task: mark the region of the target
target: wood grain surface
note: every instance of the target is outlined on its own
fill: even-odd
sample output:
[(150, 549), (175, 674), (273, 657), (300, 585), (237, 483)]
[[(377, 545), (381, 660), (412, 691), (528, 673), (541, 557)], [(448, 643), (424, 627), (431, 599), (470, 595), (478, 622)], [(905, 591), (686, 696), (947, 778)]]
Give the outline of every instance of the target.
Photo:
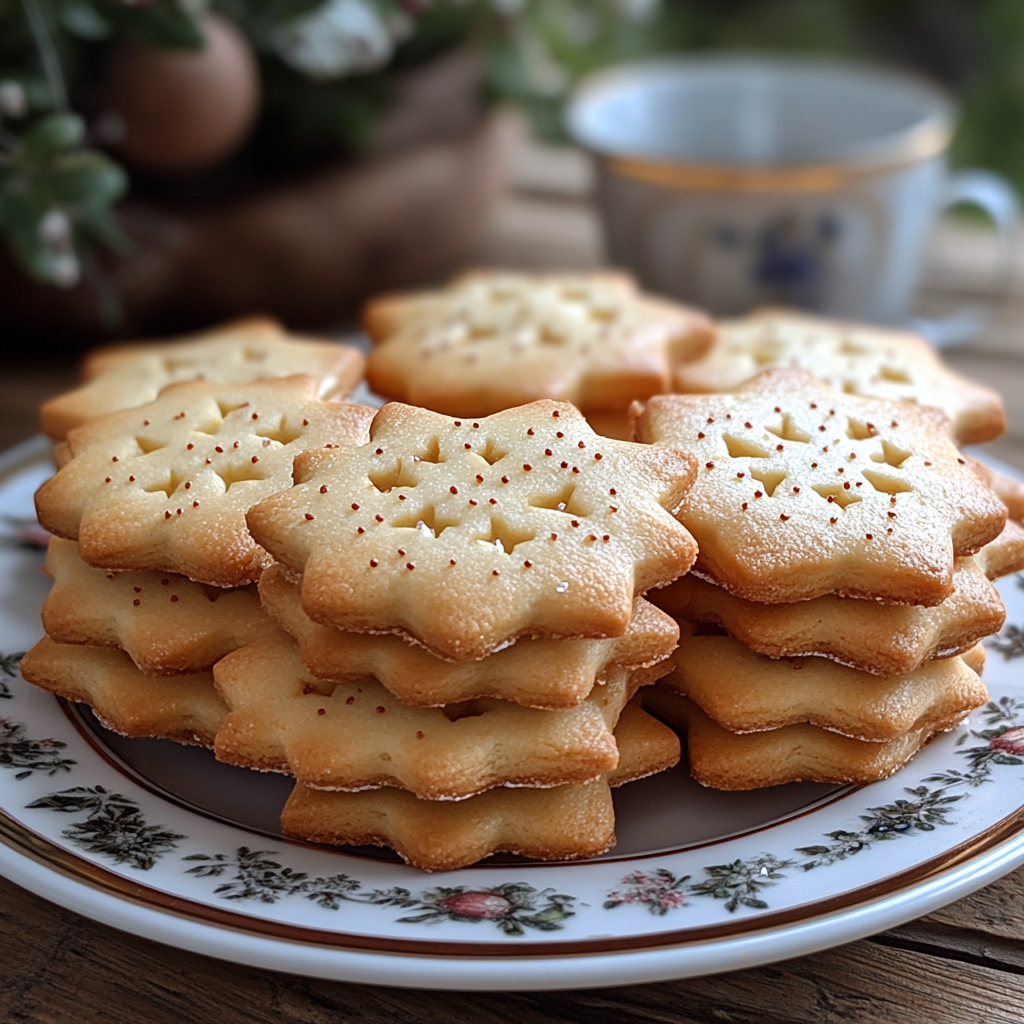
[[(930, 1024), (1020, 1024), (1024, 1002), (1024, 976), (998, 958), (982, 964), (953, 944), (920, 949), (899, 930), (830, 951), (758, 969), (682, 981), (612, 989), (551, 993), (461, 993), (411, 991), (314, 980), (229, 964), (134, 937), (87, 920), (0, 880), (0, 1021), (39, 1024), (76, 1024), (91, 1020), (125, 1024), (179, 1024), (184, 1021), (259, 1024), (349, 1022), (363, 1024), (449, 1022), (453, 1024), (527, 1024), (586, 1021), (590, 1024), (741, 1022), (745, 1024), (803, 1024), (923, 1022)], [(1024, 957), (1024, 919), (1019, 914), (1024, 888), (1024, 870), (998, 884), (1018, 910), (1015, 925), (1008, 928), (1007, 907), (975, 895), (942, 911), (944, 924), (934, 917), (921, 920), (913, 929), (948, 928), (956, 935), (977, 936), (977, 951), (991, 938)]]
[[(903, 1024), (1020, 1024), (1024, 1019), (1024, 873), (1023, 869), (929, 916), (864, 941), (768, 967), (698, 979), (614, 989), (553, 993), (480, 994), (412, 991), (318, 981), (230, 964), (130, 936), (80, 917), (0, 879), (0, 1023), (35, 1024), (216, 1022), (226, 1024), (441, 1022), (456, 1024), (534, 1024), (585, 1021), (589, 1024), (682, 1024), (713, 1022), (744, 1024)], [(602, 258), (599, 227), (589, 196), (589, 169), (577, 153), (526, 146), (514, 155), (516, 191), (501, 205), (475, 261), (532, 268), (597, 266)], [(1008, 293), (1000, 300), (991, 325), (975, 344), (950, 354), (950, 361), (966, 374), (1000, 388), (1007, 400), (1009, 434), (989, 450), (1024, 470), (1024, 259), (1020, 259)], [(947, 225), (937, 232), (920, 308), (937, 312), (966, 301), (990, 300), (997, 293), (995, 244), (987, 233)], [(43, 353), (19, 353), (17, 360), (0, 360), (0, 450), (37, 432), (35, 411), (43, 397), (63, 390), (75, 379), (73, 361), (54, 362)]]

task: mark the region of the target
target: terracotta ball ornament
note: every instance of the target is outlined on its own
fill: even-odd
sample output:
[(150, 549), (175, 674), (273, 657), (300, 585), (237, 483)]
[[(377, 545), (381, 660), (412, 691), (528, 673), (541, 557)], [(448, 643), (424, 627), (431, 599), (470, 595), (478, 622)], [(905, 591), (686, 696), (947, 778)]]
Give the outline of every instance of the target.
[(259, 107), (260, 87), (257, 65), (248, 41), (232, 23), (215, 14), (204, 14), (199, 18), (206, 45), (199, 50), (158, 49), (131, 41), (121, 43), (112, 56), (108, 71), (105, 108), (99, 119), (101, 130), (119, 157), (132, 167), (154, 171), (188, 171), (206, 167), (226, 157), (240, 145), (251, 128)]

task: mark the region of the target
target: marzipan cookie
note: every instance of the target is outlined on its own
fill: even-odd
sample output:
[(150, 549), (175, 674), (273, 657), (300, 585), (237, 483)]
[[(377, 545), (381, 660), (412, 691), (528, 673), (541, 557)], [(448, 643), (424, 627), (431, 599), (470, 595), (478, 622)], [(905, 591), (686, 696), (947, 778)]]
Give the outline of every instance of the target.
[(402, 790), (386, 789), (357, 793), (325, 792), (297, 784), (282, 813), (282, 827), (287, 834), (315, 843), (390, 846), (409, 863), (426, 871), (455, 870), (505, 850), (539, 860), (570, 860), (596, 856), (614, 845), (614, 816), (610, 788), (665, 770), (679, 761), (679, 740), (670, 730), (640, 710), (635, 701), (623, 711), (615, 734), (621, 754), (618, 767), (598, 780), (587, 784), (546, 789), (495, 789), (459, 802), (424, 801)]
[(697, 479), (676, 514), (700, 544), (695, 572), (743, 598), (770, 603), (807, 600), (829, 593), (899, 604), (937, 605), (952, 593), (954, 558), (972, 554), (999, 535), (1006, 521), (1006, 507), (973, 474), (949, 439), (945, 417), (937, 410), (838, 393), (800, 370), (769, 370), (730, 394), (653, 397), (637, 420), (638, 440), (692, 451), (700, 465)]
[(361, 380), (365, 359), (354, 346), (288, 335), (278, 323), (266, 318), (252, 318), (233, 322), (193, 336), (156, 342), (120, 344), (97, 350), (86, 357), (82, 369), (86, 384), (45, 402), (40, 411), (43, 430), (54, 441), (62, 441), (70, 430), (99, 415), (151, 403), (168, 384), (200, 379), (216, 385), (239, 384), (304, 373), (317, 379), (317, 398), (333, 401), (347, 396)]
[(523, 274), (504, 271), (478, 271), (461, 276), (445, 290), (384, 296), (371, 301), (364, 313), (365, 327), (377, 345), (366, 370), (372, 390), (386, 397), (456, 416), (484, 416), (541, 398), (569, 401), (586, 411), (625, 412), (631, 401), (669, 390), (672, 366), (704, 353), (714, 336), (711, 321), (699, 311), (639, 294), (631, 278), (621, 273), (569, 274)]
[(702, 785), (720, 790), (742, 791), (801, 781), (863, 784), (887, 778), (903, 767), (934, 733), (927, 729), (905, 733), (886, 742), (868, 742), (836, 734), (809, 724), (792, 725), (780, 729), (743, 735), (732, 733), (718, 725), (693, 702), (658, 684), (645, 693), (643, 705), (660, 719), (686, 734), (690, 773)]
[(518, 637), (599, 638), (620, 636), (627, 630), (636, 596), (686, 573), (696, 553), (692, 537), (670, 513), (681, 503), (695, 474), (692, 456), (670, 449), (598, 438), (572, 405), (541, 401), (479, 420), (457, 419), (395, 403), (383, 407), (372, 421), (369, 443), (356, 448), (312, 452), (296, 461), (297, 487), (257, 504), (246, 517), (254, 539), (290, 570), (302, 574), (302, 607), (314, 622), (354, 632), (405, 632), (442, 657), (463, 660), (484, 658)]
[(728, 636), (684, 636), (675, 655), (676, 670), (658, 684), (693, 700), (718, 724), (733, 733), (765, 732), (803, 723), (864, 741), (886, 742), (908, 732), (947, 730), (973, 709), (988, 701), (988, 692), (978, 675), (985, 656), (980, 643), (968, 655), (930, 661), (916, 671), (884, 678), (816, 658), (770, 659), (752, 652)]
[(165, 738), (182, 743), (212, 746), (214, 738), (227, 709), (216, 692), (212, 673), (157, 677), (143, 674), (124, 652), (107, 648), (60, 644), (45, 636), (21, 661), (21, 673), (26, 680), (65, 699), (90, 705), (99, 720), (108, 728), (124, 736)]
[(89, 567), (79, 558), (76, 542), (52, 537), (47, 552), (46, 571), (55, 581), (42, 606), (42, 623), (49, 637), (62, 644), (82, 644), (122, 648), (138, 668), (147, 675), (167, 675), (208, 671), (223, 656), (258, 639), (271, 625), (254, 588), (224, 589), (196, 583), (181, 575), (143, 571), (119, 571)]
[(248, 535), (244, 513), (259, 500), (291, 486), (294, 456), (311, 448), (361, 444), (374, 410), (360, 406), (318, 401), (316, 380), (299, 376), (238, 386), (223, 386), (197, 382), (169, 385), (153, 403), (96, 419), (69, 434), (71, 458), (35, 495), (39, 524), (59, 537), (78, 540), (80, 557), (90, 566), (180, 573), (214, 586), (235, 587), (255, 582), (271, 558)]
[(806, 371), (845, 393), (939, 407), (948, 414), (957, 444), (968, 445), (994, 440), (1005, 431), (1005, 415), (999, 394), (951, 372), (926, 340), (910, 332), (825, 319), (791, 310), (765, 309), (744, 318), (720, 323), (715, 343), (704, 357), (677, 367), (673, 389), (684, 393), (730, 392), (755, 375), (771, 367), (792, 367)]
[(588, 781), (616, 767), (619, 754), (612, 734), (620, 713), (638, 685), (653, 677), (618, 669), (579, 706), (558, 711), (539, 710), (486, 698), (434, 709), (405, 706), (371, 676), (339, 683), (318, 680), (303, 669), (293, 640), (267, 639), (226, 657), (214, 667), (217, 688), (231, 710), (217, 735), (215, 748), (218, 759), (247, 767), (285, 772), (314, 788), (354, 791), (385, 786), (407, 789), (426, 800), (459, 800), (499, 785), (546, 787)]
[(622, 637), (600, 640), (573, 640), (523, 639), (479, 661), (452, 662), (438, 658), (421, 646), (395, 635), (371, 635), (348, 632), (316, 624), (302, 611), (299, 584), (291, 582), (284, 568), (276, 563), (264, 571), (258, 586), (264, 605), (277, 622), (298, 641), (305, 669), (318, 678), (342, 680), (372, 675), (404, 704), (432, 707), (485, 697), (497, 698), (536, 708), (554, 709), (574, 706), (589, 695), (595, 685), (605, 682), (616, 669), (638, 669), (661, 665), (668, 672), (667, 660), (676, 646), (680, 629), (671, 617), (640, 597), (636, 600), (629, 624)]

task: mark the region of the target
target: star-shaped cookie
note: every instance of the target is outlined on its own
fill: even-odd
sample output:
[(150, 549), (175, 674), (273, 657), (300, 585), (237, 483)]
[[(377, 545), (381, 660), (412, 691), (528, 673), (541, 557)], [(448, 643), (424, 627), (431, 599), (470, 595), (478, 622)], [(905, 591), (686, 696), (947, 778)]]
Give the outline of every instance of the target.
[(904, 401), (941, 408), (948, 414), (957, 443), (963, 445), (992, 441), (1005, 431), (1005, 415), (1001, 398), (995, 391), (962, 378), (947, 368), (933, 348), (921, 337), (911, 332), (820, 318), (793, 310), (766, 309), (741, 319), (720, 322), (715, 343), (702, 358), (676, 367), (673, 390), (686, 393), (729, 392), (760, 372), (773, 367), (791, 367), (805, 370), (836, 388), (850, 394)]
[(728, 791), (744, 791), (803, 781), (837, 784), (864, 784), (887, 778), (905, 766), (938, 729), (928, 728), (911, 731), (885, 742), (857, 740), (805, 723), (763, 732), (741, 734), (730, 732), (716, 723), (694, 702), (659, 684), (644, 694), (644, 708), (685, 735), (691, 776), (703, 786)]
[(852, 738), (883, 743), (909, 732), (947, 730), (990, 697), (973, 666), (985, 661), (981, 644), (962, 657), (934, 659), (913, 671), (883, 678), (815, 657), (772, 659), (748, 650), (729, 636), (683, 636), (675, 658), (677, 669), (659, 683), (695, 701), (716, 723), (736, 734), (763, 732), (805, 723)]
[(479, 271), (458, 277), (446, 290), (381, 297), (368, 304), (363, 323), (377, 345), (366, 368), (370, 385), (380, 395), (453, 415), (484, 416), (540, 398), (571, 401), (586, 412), (626, 411), (631, 401), (669, 390), (672, 368), (705, 352), (714, 335), (712, 323), (700, 312), (640, 294), (628, 275), (604, 272), (592, 274), (525, 274), (502, 271)]
[(520, 636), (591, 637), (621, 636), (628, 624), (635, 596), (683, 575), (696, 555), (694, 541), (673, 515), (694, 479), (694, 460), (681, 451), (598, 438), (571, 404), (542, 401), (477, 420), (453, 418), (397, 403), (385, 406), (374, 418), (368, 443), (360, 447), (312, 453), (296, 462), (297, 487), (253, 507), (247, 518), (253, 537), (287, 567), (302, 574), (302, 607), (315, 622), (358, 632), (406, 632), (443, 657), (459, 660), (482, 658)]
[(609, 789), (669, 768), (679, 761), (679, 741), (673, 732), (641, 710), (635, 698), (624, 710), (614, 734), (621, 753), (618, 767), (595, 782), (544, 789), (498, 788), (461, 801), (423, 801), (406, 791), (389, 788), (356, 793), (328, 792), (297, 784), (282, 812), (283, 832), (314, 843), (390, 846), (411, 865), (429, 871), (461, 868), (503, 850), (542, 860), (568, 860), (597, 856), (614, 844), (614, 810)]
[(617, 669), (655, 668), (654, 675), (669, 671), (669, 658), (679, 639), (679, 629), (673, 618), (641, 597), (636, 600), (627, 630), (621, 637), (593, 640), (524, 639), (482, 660), (454, 662), (438, 658), (422, 647), (399, 636), (353, 633), (314, 623), (301, 609), (301, 585), (290, 580), (285, 567), (276, 563), (263, 572), (258, 588), (264, 609), (298, 641), (303, 664), (314, 677), (341, 681), (371, 674), (404, 704), (429, 708), (488, 696), (546, 710), (571, 707), (583, 700)]
[(157, 678), (143, 674), (123, 651), (80, 645), (60, 644), (45, 636), (22, 659), (21, 670), (25, 680), (64, 699), (88, 704), (106, 727), (124, 736), (160, 738), (210, 747), (227, 709), (215, 689), (213, 675), (208, 672)]
[(240, 384), (304, 373), (318, 380), (317, 396), (325, 400), (338, 400), (351, 393), (362, 377), (365, 359), (354, 346), (290, 335), (276, 322), (267, 318), (248, 318), (191, 336), (157, 342), (120, 344), (97, 350), (86, 357), (81, 369), (86, 383), (43, 404), (40, 413), (43, 431), (54, 441), (62, 441), (70, 430), (99, 415), (148, 403), (168, 384), (202, 379), (215, 384)]
[(318, 401), (316, 380), (299, 376), (236, 386), (191, 382), (168, 386), (154, 402), (94, 420), (69, 434), (70, 459), (35, 495), (39, 523), (59, 537), (78, 540), (80, 557), (90, 566), (180, 573), (198, 581), (224, 588), (254, 583), (271, 558), (248, 536), (244, 513), (259, 500), (291, 486), (295, 455), (313, 448), (354, 445), (363, 441), (374, 410), (360, 406)]
[(406, 789), (427, 800), (460, 800), (496, 786), (548, 787), (589, 781), (617, 765), (619, 754), (612, 734), (621, 711), (639, 685), (652, 682), (652, 673), (617, 670), (580, 705), (556, 711), (539, 710), (487, 698), (436, 708), (411, 707), (400, 702), (371, 675), (338, 683), (319, 680), (303, 669), (295, 641), (282, 635), (264, 640), (225, 657), (213, 668), (217, 688), (230, 710), (216, 736), (217, 759), (242, 766), (291, 774), (304, 784), (323, 789), (354, 791), (385, 786)]
[(652, 399), (637, 420), (637, 439), (691, 451), (699, 461), (698, 479), (676, 514), (700, 544), (695, 571), (738, 596), (767, 603), (802, 601), (830, 593), (894, 603), (936, 605), (951, 593), (954, 558), (972, 554), (1001, 533), (1007, 510), (971, 470), (950, 441), (946, 417), (936, 409), (839, 393), (801, 370), (769, 370), (727, 395), (661, 396)]
[(149, 675), (172, 675), (207, 671), (224, 655), (253, 642), (274, 625), (262, 608), (256, 587), (226, 589), (197, 583), (181, 575), (148, 571), (119, 571), (89, 567), (79, 558), (76, 543), (51, 536), (45, 570), (55, 581), (42, 606), (42, 622), (48, 636), (60, 643), (122, 648), (141, 671)]
[(933, 658), (963, 653), (984, 638), (1001, 630), (1006, 612), (998, 593), (975, 559), (981, 555), (956, 559), (953, 594), (937, 606), (895, 606), (831, 595), (791, 603), (767, 604), (744, 600), (690, 573), (656, 595), (665, 608), (689, 622), (718, 624), (750, 651), (773, 658), (816, 655), (881, 677), (913, 672)]

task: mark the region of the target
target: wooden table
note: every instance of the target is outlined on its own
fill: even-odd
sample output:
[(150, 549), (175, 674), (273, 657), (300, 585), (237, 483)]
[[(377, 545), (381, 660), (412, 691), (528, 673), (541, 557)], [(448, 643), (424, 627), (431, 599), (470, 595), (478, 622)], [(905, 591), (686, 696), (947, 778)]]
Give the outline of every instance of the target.
[[(0, 1018), (3, 1022), (144, 1022), (148, 1024), (274, 1022), (443, 1022), (483, 1024), (586, 1021), (590, 1024), (641, 1022), (748, 1022), (762, 1024), (905, 1021), (935, 1024), (1019, 1024), (1024, 1018), (1024, 872), (1023, 868), (970, 897), (908, 925), (827, 952), (767, 967), (700, 979), (616, 989), (558, 993), (474, 994), (418, 992), (318, 981), (232, 965), (129, 936), (59, 908), (0, 879)], [(513, 192), (498, 211), (476, 260), (530, 268), (598, 266), (602, 259), (598, 226), (589, 197), (589, 169), (577, 153), (525, 145), (516, 153)], [(1009, 432), (991, 451), (1024, 470), (1024, 258), (988, 330), (972, 347), (950, 354), (950, 361), (965, 373), (1001, 389), (1007, 401)], [(986, 233), (946, 224), (937, 231), (921, 301), (922, 310), (937, 310), (995, 295), (995, 245)], [(35, 410), (43, 396), (65, 389), (75, 376), (70, 363), (0, 362), (0, 450), (36, 432)]]

